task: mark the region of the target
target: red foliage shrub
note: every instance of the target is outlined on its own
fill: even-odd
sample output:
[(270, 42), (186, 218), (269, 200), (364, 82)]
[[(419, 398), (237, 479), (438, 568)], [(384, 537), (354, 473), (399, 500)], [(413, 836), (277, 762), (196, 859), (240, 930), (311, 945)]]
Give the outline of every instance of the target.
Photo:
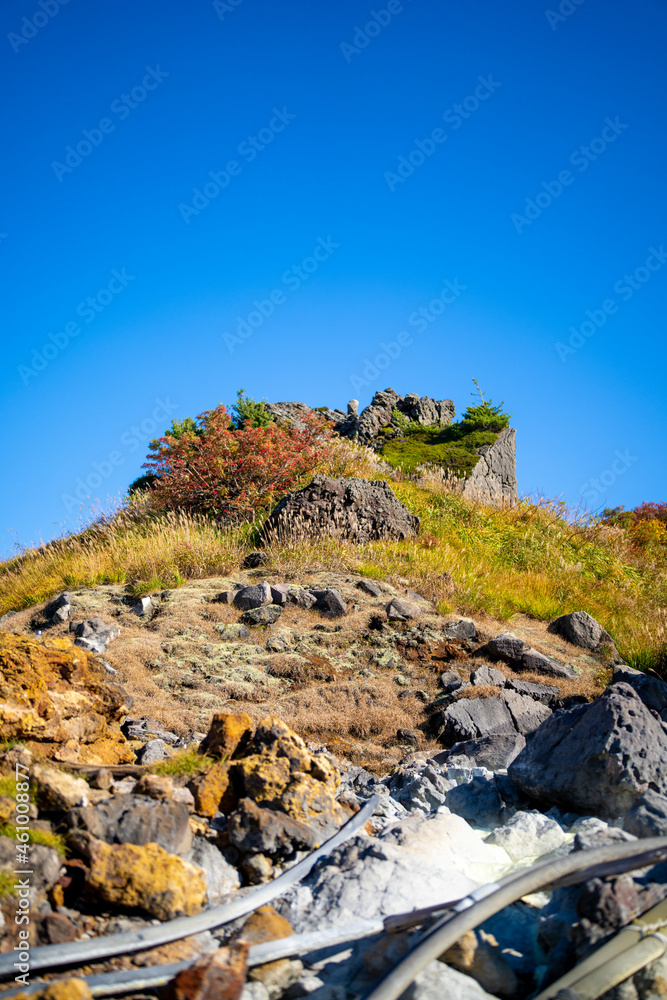
[(614, 508), (607, 508), (603, 511), (601, 520), (605, 523), (627, 529), (633, 543), (641, 548), (657, 544), (667, 544), (667, 503), (645, 502), (630, 510), (625, 510), (622, 506)]
[(305, 429), (298, 430), (274, 423), (266, 427), (251, 427), (248, 422), (241, 428), (235, 428), (225, 407), (221, 405), (199, 415), (194, 429), (183, 432), (178, 438), (169, 434), (151, 443), (149, 455), (143, 467), (159, 477), (149, 492), (150, 507), (158, 510), (183, 509), (227, 520), (253, 520), (257, 509), (273, 503), (295, 486), (304, 475), (315, 470), (326, 454), (330, 429), (327, 421), (314, 415), (304, 418)]

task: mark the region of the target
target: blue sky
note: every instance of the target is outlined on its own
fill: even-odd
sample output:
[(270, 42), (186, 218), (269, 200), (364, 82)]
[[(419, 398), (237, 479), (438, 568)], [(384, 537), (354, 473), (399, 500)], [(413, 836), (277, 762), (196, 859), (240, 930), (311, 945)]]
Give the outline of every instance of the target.
[(119, 494), (139, 474), (148, 440), (176, 419), (234, 399), (241, 385), (254, 397), (342, 407), (354, 396), (365, 406), (378, 388), (453, 398), (460, 413), (469, 402), (473, 375), (495, 402), (504, 400), (517, 430), (519, 490), (601, 506), (665, 499), (664, 307), (667, 284), (667, 205), (664, 198), (666, 1), (583, 0), (446, 3), (422, 0), (277, 5), (266, 0), (108, 1), (10, 0), (0, 13), (0, 68), (4, 94), (0, 263), (6, 287), (0, 305), (5, 353), (2, 371), (5, 483), (1, 499), (2, 553), (76, 525), (75, 491), (102, 499)]

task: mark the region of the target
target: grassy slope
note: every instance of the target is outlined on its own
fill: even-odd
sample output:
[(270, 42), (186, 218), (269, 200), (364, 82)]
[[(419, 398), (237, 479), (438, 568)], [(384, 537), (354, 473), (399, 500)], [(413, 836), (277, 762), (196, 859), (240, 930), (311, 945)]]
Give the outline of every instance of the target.
[(431, 464), (442, 466), (459, 478), (469, 478), (480, 456), (476, 449), (484, 445), (493, 444), (499, 434), (489, 431), (476, 431), (462, 434), (459, 424), (447, 427), (442, 430), (426, 428), (408, 433), (405, 437), (389, 439), (381, 450), (381, 455), (393, 467), (409, 473), (416, 471), (418, 467)]
[[(296, 543), (271, 550), (272, 566), (293, 576), (306, 567), (342, 569), (376, 577), (403, 577), (440, 604), (441, 611), (486, 612), (505, 621), (518, 611), (543, 621), (582, 608), (597, 618), (616, 640), (622, 655), (633, 666), (667, 671), (667, 560), (663, 546), (652, 554), (632, 552), (622, 529), (576, 528), (559, 517), (558, 506), (523, 502), (514, 508), (494, 509), (472, 503), (434, 483), (398, 481), (364, 464), (326, 470), (333, 474), (363, 475), (388, 479), (399, 498), (422, 519), (421, 537), (414, 542), (379, 542), (358, 546), (338, 542)], [(217, 531), (208, 521), (173, 515), (159, 520), (136, 522), (121, 517), (106, 530), (72, 536), (0, 564), (0, 614), (34, 605), (63, 590), (110, 582), (125, 582), (138, 594), (176, 586), (184, 580), (231, 573), (252, 545), (252, 532), (246, 527)], [(443, 575), (453, 575), (454, 593)]]

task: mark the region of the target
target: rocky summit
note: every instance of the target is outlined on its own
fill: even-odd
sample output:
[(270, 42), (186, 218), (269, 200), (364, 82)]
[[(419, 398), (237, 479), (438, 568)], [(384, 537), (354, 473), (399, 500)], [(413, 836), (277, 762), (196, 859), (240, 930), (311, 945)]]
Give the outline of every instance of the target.
[[(251, 429), (256, 438), (285, 444), (277, 427), (310, 428), (334, 446), (305, 479), (295, 479), (250, 521), (225, 525), (208, 511), (159, 513), (141, 496), (111, 523), (96, 522), (79, 538), (44, 547), (24, 560), (31, 575), (0, 622), (0, 993), (50, 1000), (81, 1000), (110, 995), (161, 1000), (346, 1000), (408, 997), (412, 1000), (517, 1000), (605, 996), (606, 1000), (648, 1000), (665, 995), (667, 971), (663, 934), (667, 912), (667, 686), (659, 668), (647, 669), (647, 656), (623, 622), (643, 572), (634, 547), (625, 572), (617, 529), (581, 531), (515, 496), (514, 433), (485, 400), (455, 426), (452, 402), (385, 390), (364, 411), (314, 411), (298, 403), (265, 404), (274, 421)], [(609, 591), (610, 566), (618, 576), (619, 599)], [(495, 430), (475, 428), (479, 413)]]

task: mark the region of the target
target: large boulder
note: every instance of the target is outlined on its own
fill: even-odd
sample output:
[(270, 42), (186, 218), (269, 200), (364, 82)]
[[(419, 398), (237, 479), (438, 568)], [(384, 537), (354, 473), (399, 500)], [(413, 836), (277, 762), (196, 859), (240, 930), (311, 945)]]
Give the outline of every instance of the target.
[(64, 761), (109, 764), (132, 762), (134, 757), (119, 728), (119, 722), (133, 702), (105, 669), (102, 662), (64, 637), (37, 641), (27, 637), (2, 631), (0, 635), (0, 728), (3, 738), (37, 744), (41, 755)]
[(512, 633), (505, 632), (500, 634), (475, 651), (477, 656), (486, 656), (496, 660), (503, 660), (516, 670), (521, 670), (566, 678), (575, 676), (575, 671), (570, 667), (532, 648), (529, 644)]
[(561, 616), (549, 623), (547, 630), (553, 634), (557, 634), (572, 644), (593, 652), (599, 652), (603, 643), (613, 648), (613, 641), (611, 637), (595, 619), (585, 611), (578, 611)]
[(516, 728), (506, 702), (500, 697), (481, 698), (463, 698), (448, 706), (440, 715), (438, 736), (445, 746), (451, 746), (456, 743), (472, 740), (489, 735), (512, 735), (516, 733)]
[(280, 501), (266, 521), (263, 531), (264, 538), (292, 536), (333, 536), (364, 542), (383, 538), (402, 539), (415, 537), (419, 529), (419, 519), (400, 503), (387, 483), (350, 478), (333, 479), (318, 474), (309, 485), (303, 489), (289, 494)]
[(627, 683), (610, 685), (594, 702), (554, 714), (542, 724), (526, 747), (510, 765), (508, 771), (511, 780), (529, 796), (550, 806), (556, 804), (568, 810), (576, 810), (607, 818), (619, 817), (628, 812), (649, 788), (663, 794), (667, 791), (667, 735), (661, 723)]
[(515, 446), (515, 429), (505, 428), (493, 444), (483, 446), (478, 449), (479, 459), (470, 476), (466, 481), (463, 490), (464, 497), (494, 503), (515, 501), (518, 495), (517, 488)]
[(636, 692), (647, 707), (656, 712), (667, 723), (667, 684), (656, 677), (649, 675), (628, 666), (624, 665), (613, 668), (612, 684), (623, 682), (629, 684)]

